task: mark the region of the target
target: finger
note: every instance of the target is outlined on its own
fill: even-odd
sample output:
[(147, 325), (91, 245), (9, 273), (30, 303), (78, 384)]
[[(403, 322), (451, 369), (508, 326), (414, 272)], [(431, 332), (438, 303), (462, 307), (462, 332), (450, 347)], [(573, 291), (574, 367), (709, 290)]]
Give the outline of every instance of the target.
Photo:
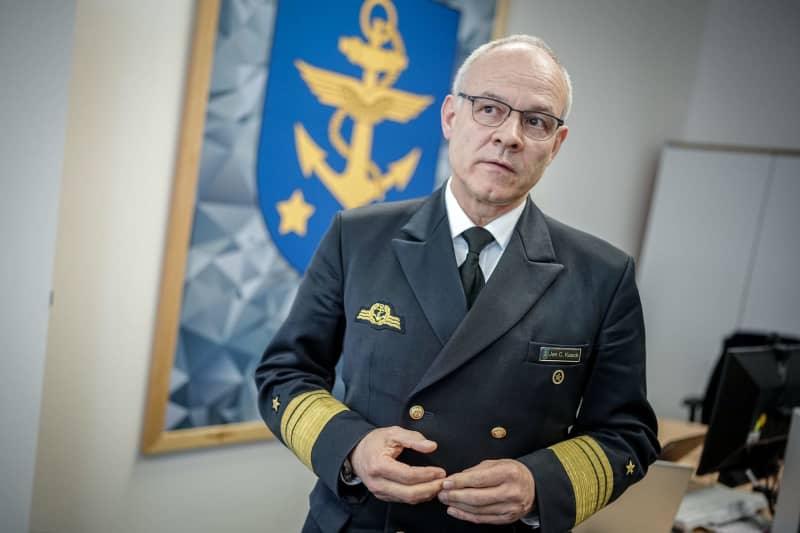
[(404, 503), (413, 505), (434, 499), (441, 489), (441, 480), (439, 479), (425, 483), (421, 483), (413, 485), (406, 485), (389, 480), (381, 479), (369, 490), (379, 499), (383, 501)]
[(409, 448), (421, 453), (432, 453), (437, 449), (438, 445), (435, 441), (433, 441), (426, 439), (408, 442), (405, 447)]
[(422, 453), (430, 453), (436, 450), (438, 444), (434, 441), (427, 439), (421, 433), (400, 428), (396, 428), (388, 437), (390, 446), (400, 446), (404, 448), (409, 448)]
[(478, 524), (493, 524), (498, 525), (511, 523), (516, 521), (516, 516), (510, 513), (497, 515), (491, 515), (475, 514), (453, 507), (447, 507), (447, 513), (451, 516), (458, 519)]
[(446, 473), (442, 468), (430, 466), (425, 467), (417, 466), (411, 466), (396, 460), (390, 458), (380, 462), (376, 469), (375, 475), (391, 481), (405, 485), (411, 485), (429, 482), (435, 480), (442, 480), (446, 477)]
[(510, 500), (506, 494), (498, 488), (492, 487), (493, 488), (444, 490), (439, 494), (439, 498), (442, 503), (462, 507), (462, 504), (474, 508), (491, 506), (504, 503)]
[(505, 482), (508, 473), (502, 468), (498, 468), (491, 464), (482, 463), (464, 471), (452, 475), (447, 478), (444, 483), (444, 489), (447, 490), (467, 488), (485, 488), (497, 486)]
[(506, 502), (500, 502), (489, 505), (481, 506), (472, 505), (460, 502), (446, 501), (441, 498), (441, 491), (439, 494), (439, 499), (444, 504), (475, 515), (502, 515), (512, 513), (520, 513), (524, 510), (521, 505), (516, 505)]

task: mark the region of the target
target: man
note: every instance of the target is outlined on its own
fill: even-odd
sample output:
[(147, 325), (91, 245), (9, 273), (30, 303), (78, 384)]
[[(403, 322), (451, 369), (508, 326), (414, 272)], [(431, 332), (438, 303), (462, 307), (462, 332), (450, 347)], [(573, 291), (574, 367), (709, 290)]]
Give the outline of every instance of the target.
[[(569, 76), (546, 44), (530, 36), (514, 36), (481, 46), (464, 62), (441, 109), (443, 134), (448, 139), (452, 178), (427, 199), (371, 206), (339, 213), (324, 237), (302, 283), (289, 316), (266, 351), (256, 374), (260, 409), (269, 428), (320, 478), (310, 497), (310, 510), (303, 531), (530, 531), (537, 526), (543, 533), (567, 531), (616, 497), (642, 476), (657, 454), (656, 420), (645, 396), (644, 331), (632, 259), (606, 243), (544, 216), (527, 196), (568, 136), (564, 120), (571, 101)], [(329, 395), (340, 356), (346, 390), (343, 404)]]

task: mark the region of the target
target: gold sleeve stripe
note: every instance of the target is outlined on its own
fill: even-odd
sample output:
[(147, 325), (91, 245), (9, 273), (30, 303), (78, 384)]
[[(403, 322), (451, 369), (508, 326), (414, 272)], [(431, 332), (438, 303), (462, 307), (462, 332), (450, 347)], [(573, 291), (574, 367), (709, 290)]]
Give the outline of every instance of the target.
[(597, 441), (589, 436), (582, 436), (556, 444), (550, 447), (564, 468), (572, 485), (576, 503), (575, 518), (575, 525), (579, 524), (607, 504), (613, 490), (613, 474), (609, 460)]
[(312, 472), (311, 455), (314, 445), (325, 426), (336, 414), (348, 410), (346, 406), (334, 398), (329, 392), (320, 389), (300, 394), (291, 400), (285, 410), (281, 420), (281, 435), (284, 442)]
[(357, 314), (357, 319), (364, 320), (369, 320), (371, 315), (370, 316), (369, 310), (363, 309)]
[(580, 436), (575, 439), (581, 446), (584, 451), (591, 459), (594, 470), (597, 477), (598, 487), (598, 507), (593, 512), (603, 508), (610, 500), (613, 489), (613, 474), (610, 463), (605, 453), (596, 440), (587, 436)]

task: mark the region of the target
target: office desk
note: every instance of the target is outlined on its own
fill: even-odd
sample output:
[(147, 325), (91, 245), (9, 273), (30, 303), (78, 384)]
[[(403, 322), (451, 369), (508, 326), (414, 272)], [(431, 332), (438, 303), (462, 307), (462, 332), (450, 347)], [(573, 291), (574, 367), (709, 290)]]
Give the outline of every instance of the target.
[[(703, 424), (673, 419), (659, 418), (658, 438), (662, 448), (662, 459), (691, 466), (696, 469), (699, 463), (702, 450), (702, 443), (707, 431), (707, 426)], [(691, 482), (694, 487), (713, 485), (717, 480), (717, 472), (701, 476), (693, 475)]]
[[(680, 420), (659, 418), (658, 422), (659, 426), (658, 438), (662, 448), (662, 459), (691, 466), (696, 469), (699, 463), (702, 452), (702, 443), (707, 431), (707, 425)], [(688, 490), (710, 486), (717, 483), (718, 473), (713, 473), (700, 476), (693, 473)], [(753, 488), (749, 484), (738, 487), (737, 490), (749, 491)], [(699, 533), (709, 531), (703, 528), (697, 528), (692, 531)], [(766, 517), (770, 518), (767, 512)]]
[(681, 420), (665, 418), (658, 418), (658, 437), (659, 441), (663, 446), (669, 442), (698, 435), (705, 435), (707, 430), (707, 426), (703, 424)]

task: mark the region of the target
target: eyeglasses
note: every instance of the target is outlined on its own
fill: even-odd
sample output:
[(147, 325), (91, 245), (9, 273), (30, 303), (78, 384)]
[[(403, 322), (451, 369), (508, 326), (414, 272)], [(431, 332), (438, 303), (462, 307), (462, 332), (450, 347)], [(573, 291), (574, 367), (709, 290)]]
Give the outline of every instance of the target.
[(537, 111), (526, 111), (515, 109), (506, 103), (492, 97), (468, 95), (459, 91), (458, 96), (470, 100), (472, 104), (472, 117), (479, 124), (490, 127), (497, 127), (504, 123), (513, 110), (520, 114), (521, 123), (524, 134), (529, 138), (535, 140), (548, 140), (553, 136), (558, 128), (564, 125), (564, 120), (548, 113)]

